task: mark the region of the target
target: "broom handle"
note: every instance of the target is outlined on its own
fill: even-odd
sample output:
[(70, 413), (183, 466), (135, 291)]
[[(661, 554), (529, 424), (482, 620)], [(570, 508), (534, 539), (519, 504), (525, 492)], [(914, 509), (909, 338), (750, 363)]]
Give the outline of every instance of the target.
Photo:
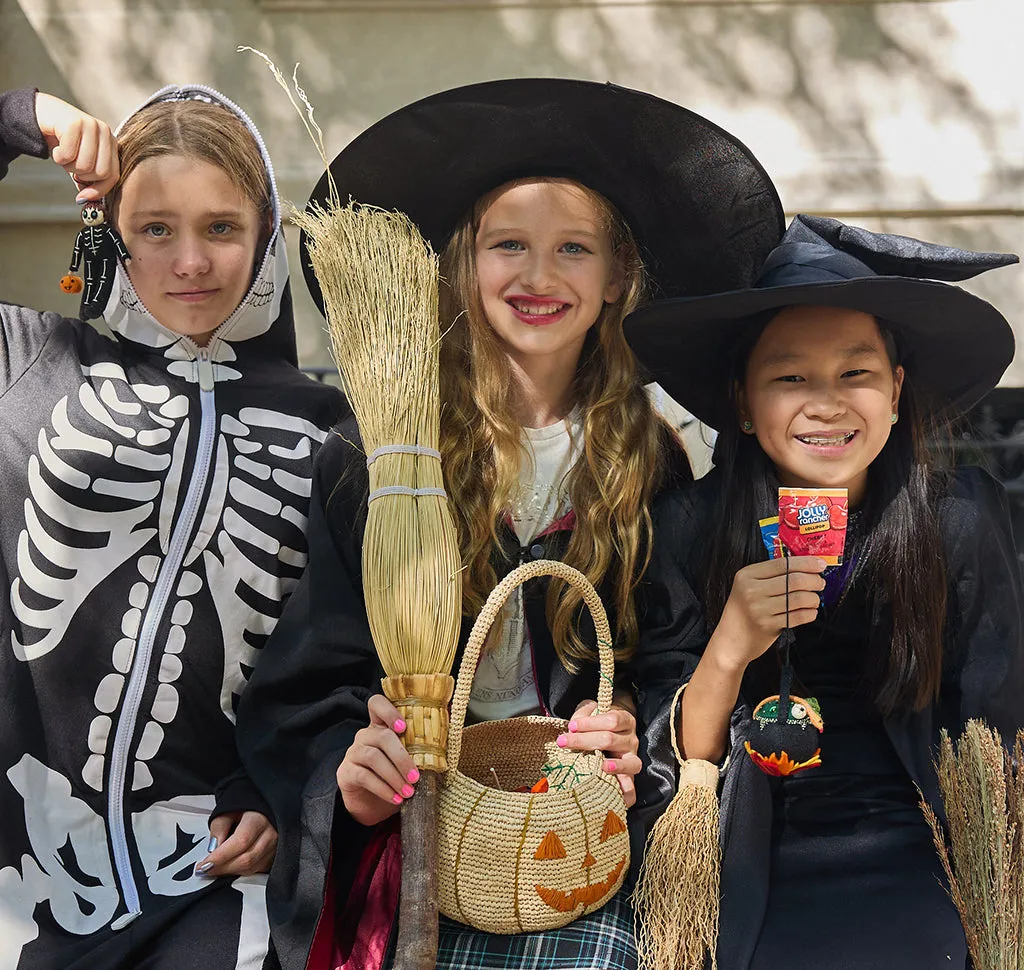
[(482, 648), (491, 627), (509, 595), (527, 580), (544, 575), (549, 575), (564, 579), (580, 591), (594, 621), (600, 665), (600, 672), (597, 696), (597, 713), (609, 710), (613, 699), (614, 659), (610, 630), (605, 609), (594, 587), (580, 571), (558, 560), (538, 560), (521, 565), (509, 573), (500, 584), (493, 589), (475, 622), (463, 655), (452, 702), (446, 761), (449, 771), (457, 771), (461, 752), (462, 736), (472, 683)]
[(399, 970), (435, 970), (438, 935), (437, 846), (437, 807), (438, 773), (445, 768), (444, 747), (448, 724), (448, 707), (454, 683), (448, 673), (398, 675), (382, 679), (382, 688), (407, 724), (402, 740), (410, 752), (415, 752), (420, 775), (415, 794), (403, 803), (401, 811), (402, 868), (399, 920), (395, 968)]
[(437, 795), (438, 777), (435, 772), (424, 770), (417, 785), (415, 795), (404, 803), (401, 811), (402, 876), (394, 970), (435, 970), (438, 942), (437, 833)]

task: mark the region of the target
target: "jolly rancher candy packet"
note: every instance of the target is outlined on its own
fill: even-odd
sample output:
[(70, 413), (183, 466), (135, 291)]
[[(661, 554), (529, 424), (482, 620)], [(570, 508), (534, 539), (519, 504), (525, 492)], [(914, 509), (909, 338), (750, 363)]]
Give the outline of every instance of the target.
[[(785, 554), (795, 556), (817, 556), (829, 565), (842, 564), (848, 517), (848, 496), (846, 488), (828, 489), (816, 489), (779, 487), (778, 544), (785, 549)], [(761, 524), (763, 537), (766, 528), (764, 519)], [(769, 554), (774, 557), (770, 548)]]

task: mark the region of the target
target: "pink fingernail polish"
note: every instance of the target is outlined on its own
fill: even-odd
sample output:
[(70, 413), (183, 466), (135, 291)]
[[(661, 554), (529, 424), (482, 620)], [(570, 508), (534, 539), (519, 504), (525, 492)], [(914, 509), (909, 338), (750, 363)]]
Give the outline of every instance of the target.
[(609, 773), (613, 773), (615, 771), (616, 765), (615, 761), (611, 760), (606, 760), (604, 763), (604, 770)]
[(410, 785), (406, 785), (402, 789), (401, 794), (406, 798), (411, 797), (415, 792), (414, 788)]
[(407, 776), (407, 780), (412, 783), (416, 783), (420, 779), (420, 774), (418, 770), (414, 768), (409, 772)]
[(393, 729), (398, 733), (403, 733), (406, 729), (406, 723), (403, 719), (399, 718), (393, 723)]
[(568, 741), (567, 737), (564, 735), (560, 735), (557, 739), (557, 745), (560, 747), (564, 747), (567, 745)]
[(576, 732), (578, 729), (578, 722), (574, 720), (569, 723), (568, 728), (569, 732)]
[(396, 805), (400, 805), (404, 802), (402, 796), (396, 793), (392, 797), (392, 803)]

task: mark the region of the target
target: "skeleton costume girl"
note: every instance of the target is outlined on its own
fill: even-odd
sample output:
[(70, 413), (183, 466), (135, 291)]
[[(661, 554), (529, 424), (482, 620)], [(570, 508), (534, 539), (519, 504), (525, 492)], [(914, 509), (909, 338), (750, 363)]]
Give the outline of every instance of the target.
[[(313, 456), (344, 404), (337, 390), (311, 382), (298, 371), (287, 263), (271, 162), (258, 132), (242, 111), (211, 88), (168, 86), (148, 101), (203, 99), (221, 105), (242, 119), (260, 148), (272, 189), (273, 229), (246, 297), (202, 347), (162, 326), (141, 303), (120, 260), (103, 315), (115, 339), (60, 314), (0, 303), (0, 486), (6, 498), (0, 532), (3, 603), (0, 636), (0, 820), (0, 968), (180, 967), (195, 958), (205, 968), (263, 967), (268, 941), (263, 876), (203, 879), (194, 867), (206, 855), (210, 814), (269, 810), (241, 769), (234, 741), (235, 706), (262, 649), (307, 561), (305, 533)], [(0, 178), (17, 154), (48, 154), (34, 115), (34, 91), (0, 94)]]

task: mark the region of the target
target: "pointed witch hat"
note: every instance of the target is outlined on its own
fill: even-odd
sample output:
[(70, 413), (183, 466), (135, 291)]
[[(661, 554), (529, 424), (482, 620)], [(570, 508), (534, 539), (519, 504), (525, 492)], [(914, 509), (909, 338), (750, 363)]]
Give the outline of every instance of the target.
[[(325, 203), (330, 196), (332, 177), (340, 199), (405, 212), (437, 252), (442, 252), (458, 223), (480, 197), (511, 180), (535, 177), (570, 178), (603, 195), (619, 210), (636, 239), (656, 296), (701, 295), (750, 284), (785, 229), (784, 215), (775, 186), (752, 152), (729, 132), (688, 109), (650, 94), (612, 84), (564, 78), (519, 78), (488, 81), (447, 90), (406, 105), (372, 125), (341, 151), (311, 193), (310, 203)], [(300, 239), (301, 262), (312, 299), (323, 309), (319, 283), (309, 267), (305, 236)]]
[(874, 315), (893, 335), (900, 361), (911, 376), (925, 412), (950, 416), (970, 408), (996, 384), (1014, 355), (1014, 335), (1003, 315), (988, 302), (952, 284), (1019, 261), (1013, 254), (977, 253), (897, 235), (873, 233), (831, 218), (796, 215), (778, 246), (770, 253), (753, 287), (702, 297), (661, 300), (636, 311), (625, 320), (625, 335), (635, 354), (669, 395), (710, 426), (718, 428), (735, 419), (727, 390), (736, 370), (738, 352), (749, 347), (755, 331), (767, 325), (771, 312), (795, 305), (842, 307)]

